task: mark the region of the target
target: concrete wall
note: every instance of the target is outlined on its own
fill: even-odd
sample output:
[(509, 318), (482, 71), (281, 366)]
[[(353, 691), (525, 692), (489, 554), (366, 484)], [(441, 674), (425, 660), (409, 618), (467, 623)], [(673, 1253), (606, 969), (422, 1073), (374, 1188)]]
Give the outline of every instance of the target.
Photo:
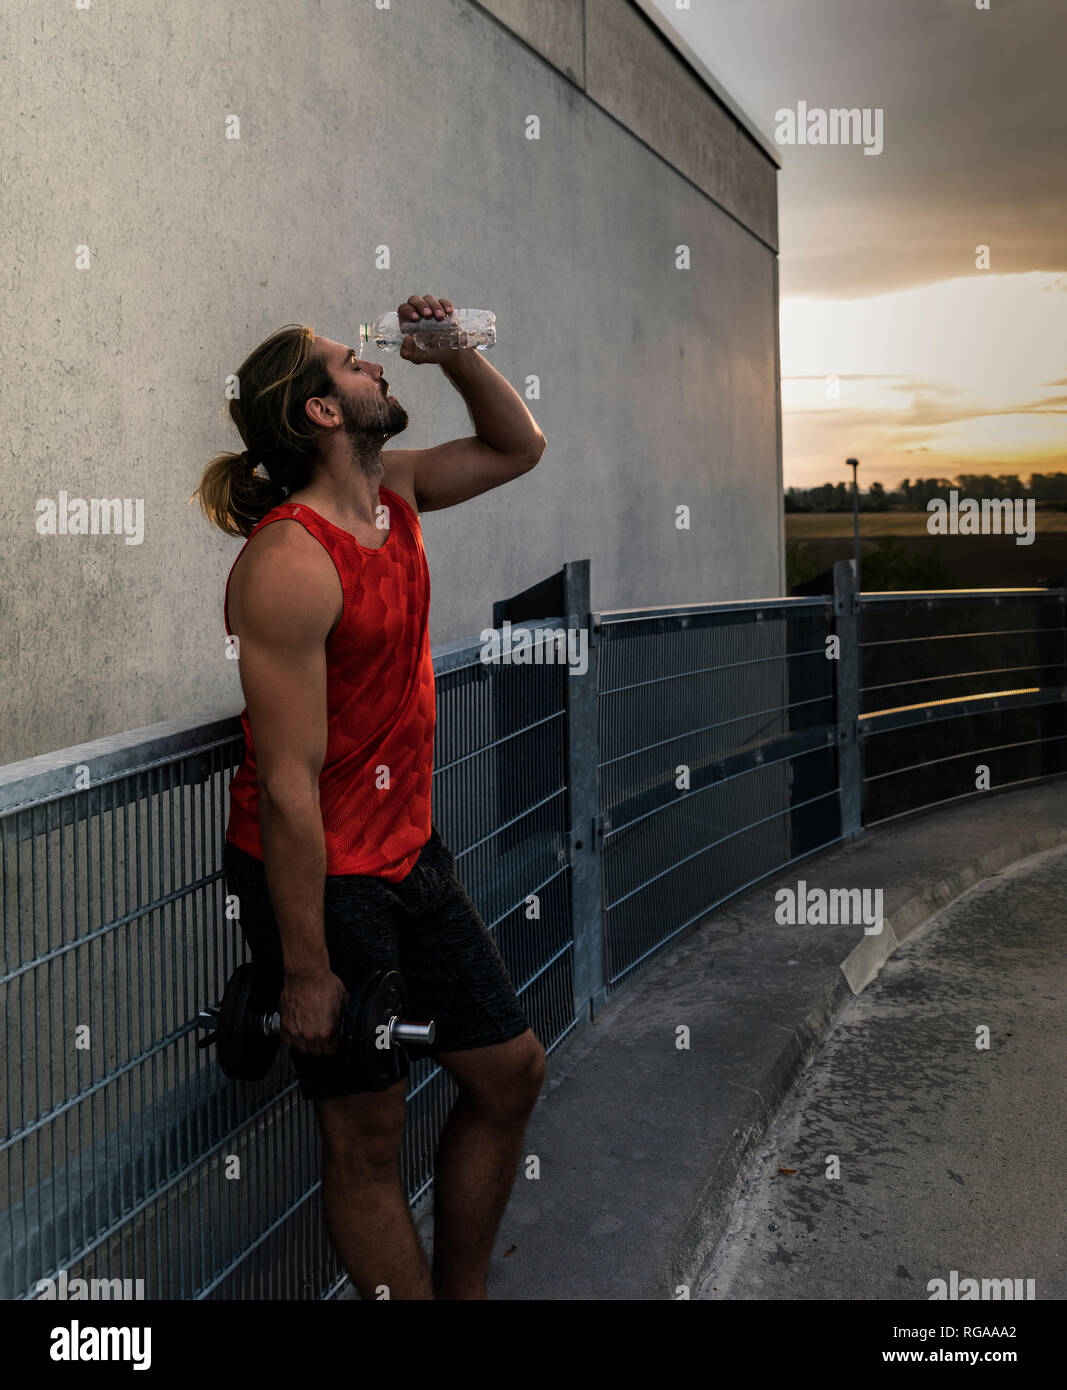
[[(0, 292), (5, 485), (0, 495), (0, 633), (3, 655), (0, 763), (197, 710), (241, 705), (237, 667), (223, 658), (222, 587), (240, 543), (217, 533), (187, 501), (211, 456), (240, 444), (225, 411), (224, 382), (253, 344), (286, 321), (312, 323), (321, 335), (355, 344), (358, 322), (423, 291), (498, 312), (500, 341), (489, 358), (520, 390), (536, 374), (542, 397), (529, 403), (550, 444), (538, 468), (506, 487), (423, 520), (433, 582), (432, 642), (475, 633), (490, 622), (491, 604), (578, 558), (591, 557), (594, 608), (774, 595), (782, 588), (774, 164), (629, 0), (394, 0), (388, 10), (342, 0), (184, 7), (151, 0), (79, 8), (10, 0), (0, 18), (6, 101), (0, 143), (8, 239)], [(387, 372), (413, 423), (396, 445), (425, 446), (471, 431), (463, 402), (438, 370), (391, 357)], [(132, 546), (116, 535), (39, 536), (38, 498), (124, 498), (143, 505), (143, 542)], [(675, 529), (676, 506), (691, 507), (691, 530)], [(691, 247), (691, 270), (674, 267), (678, 244)], [(525, 138), (529, 115), (540, 117), (540, 140)], [(390, 269), (376, 267), (379, 246), (389, 246)], [(240, 117), (240, 139), (226, 138), (231, 117)]]

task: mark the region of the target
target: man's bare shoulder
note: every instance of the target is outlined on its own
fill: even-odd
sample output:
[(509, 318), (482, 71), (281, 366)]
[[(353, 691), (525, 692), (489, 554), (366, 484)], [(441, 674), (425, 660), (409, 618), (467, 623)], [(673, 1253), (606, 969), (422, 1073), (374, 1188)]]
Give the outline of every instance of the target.
[(279, 518), (260, 530), (246, 544), (232, 572), (229, 589), (230, 622), (236, 624), (242, 613), (253, 609), (260, 613), (291, 614), (326, 608), (339, 618), (342, 600), (340, 581), (332, 558), (319, 541), (313, 537), (301, 523), (291, 518)]
[(247, 543), (241, 555), (241, 567), (247, 572), (266, 568), (292, 570), (319, 570), (333, 573), (334, 565), (326, 549), (308, 530), (302, 523), (294, 518), (281, 517), (259, 530)]

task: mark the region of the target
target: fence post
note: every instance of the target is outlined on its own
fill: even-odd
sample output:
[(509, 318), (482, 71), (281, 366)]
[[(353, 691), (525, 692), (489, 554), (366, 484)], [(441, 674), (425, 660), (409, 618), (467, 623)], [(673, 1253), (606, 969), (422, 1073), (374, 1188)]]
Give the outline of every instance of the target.
[(563, 614), (568, 630), (586, 633), (588, 662), (584, 674), (569, 665), (566, 681), (566, 738), (568, 823), (570, 842), (574, 1012), (575, 1019), (592, 1018), (602, 1007), (605, 997), (603, 958), (599, 806), (598, 669), (599, 628), (596, 615), (590, 612), (590, 590), (589, 559), (565, 563), (563, 570)]
[(833, 564), (835, 632), (839, 640), (839, 650), (834, 672), (835, 716), (838, 762), (839, 794), (842, 839), (852, 841), (862, 833), (863, 760), (860, 739), (859, 711), (861, 675), (861, 658), (859, 628), (860, 596), (856, 588), (854, 563), (850, 561), (838, 561)]

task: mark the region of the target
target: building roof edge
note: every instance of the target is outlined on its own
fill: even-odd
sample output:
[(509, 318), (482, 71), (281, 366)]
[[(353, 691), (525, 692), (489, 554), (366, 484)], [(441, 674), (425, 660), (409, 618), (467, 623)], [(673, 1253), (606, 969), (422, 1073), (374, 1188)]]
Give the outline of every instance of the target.
[(728, 91), (678, 32), (663, 15), (651, 0), (630, 0), (658, 30), (675, 51), (700, 78), (716, 98), (738, 122), (745, 131), (761, 148), (778, 168), (782, 168), (782, 162), (774, 143), (753, 118)]

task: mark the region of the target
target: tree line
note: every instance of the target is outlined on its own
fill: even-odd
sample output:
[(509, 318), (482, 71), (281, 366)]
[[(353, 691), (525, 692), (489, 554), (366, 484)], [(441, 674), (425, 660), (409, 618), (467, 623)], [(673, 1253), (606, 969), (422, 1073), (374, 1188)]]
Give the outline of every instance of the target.
[[(1046, 474), (1034, 473), (1025, 484), (1019, 475), (961, 474), (952, 479), (934, 478), (905, 479), (894, 489), (887, 490), (880, 482), (872, 482), (869, 489), (859, 491), (859, 511), (926, 510), (928, 502), (936, 497), (946, 498), (953, 488), (963, 497), (979, 499), (1032, 498), (1038, 503), (1067, 505), (1067, 472)], [(791, 487), (784, 492), (785, 512), (852, 511), (851, 482), (840, 481), (806, 489)]]

